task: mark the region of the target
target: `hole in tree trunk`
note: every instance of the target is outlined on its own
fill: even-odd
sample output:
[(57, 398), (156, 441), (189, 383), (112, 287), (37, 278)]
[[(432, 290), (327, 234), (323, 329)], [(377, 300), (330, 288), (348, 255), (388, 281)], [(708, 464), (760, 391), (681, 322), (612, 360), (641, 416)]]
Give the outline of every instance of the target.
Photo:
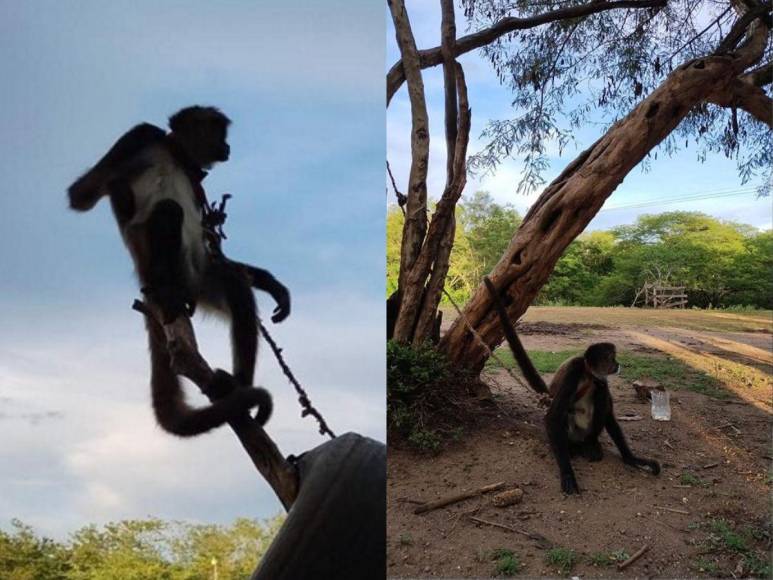
[(645, 115), (645, 117), (649, 119), (650, 118), (654, 117), (657, 113), (659, 109), (659, 104), (660, 103), (656, 102), (650, 106)]
[(546, 233), (550, 230), (561, 214), (561, 208), (554, 210), (548, 214), (545, 219), (543, 219), (541, 226), (541, 230)]
[(519, 249), (513, 257), (511, 261), (511, 263), (515, 265), (519, 265), (522, 263), (522, 259), (523, 249)]

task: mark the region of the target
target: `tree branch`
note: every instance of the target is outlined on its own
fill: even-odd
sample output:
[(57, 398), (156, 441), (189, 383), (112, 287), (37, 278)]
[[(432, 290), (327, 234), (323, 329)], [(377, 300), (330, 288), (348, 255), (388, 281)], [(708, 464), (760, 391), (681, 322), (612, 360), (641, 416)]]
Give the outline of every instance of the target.
[[(510, 17), (504, 18), (490, 27), (469, 35), (457, 39), (454, 51), (454, 58), (486, 45), (510, 32), (537, 27), (544, 24), (561, 20), (587, 16), (597, 13), (615, 9), (634, 8), (647, 8), (662, 7), (666, 5), (667, 0), (618, 0), (606, 2), (590, 2), (584, 5), (559, 9), (535, 16), (524, 18)], [(403, 59), (393, 65), (387, 75), (387, 107), (394, 95), (406, 79), (406, 71), (403, 63), (405, 58), (403, 53)], [(439, 65), (444, 61), (440, 46), (435, 48), (418, 51), (419, 63), (420, 68), (427, 68)]]
[(712, 94), (705, 100), (717, 105), (728, 108), (738, 108), (742, 109), (761, 122), (773, 129), (773, 100), (759, 87), (738, 79), (730, 87)]
[[(277, 445), (246, 411), (242, 417), (229, 422), (256, 468), (272, 488), (287, 511), (291, 508), (298, 494), (298, 475), (295, 469), (282, 455)], [(166, 338), (174, 372), (191, 380), (213, 403), (215, 399), (206, 388), (212, 382), (214, 371), (200, 354), (191, 322), (186, 316), (178, 317), (172, 324), (163, 325), (159, 322), (161, 318), (153, 305), (136, 300), (132, 308), (145, 315), (152, 332), (163, 334)]]
[(405, 221), (403, 229), (398, 290), (403, 288), (407, 274), (418, 257), (427, 229), (427, 178), (429, 151), (429, 138), (428, 117), (419, 57), (407, 12), (403, 0), (388, 0), (394, 24), (397, 42), (401, 55), (408, 86), (411, 109), (412, 124), (411, 143), (411, 163), (408, 188), (406, 192), (407, 198)]

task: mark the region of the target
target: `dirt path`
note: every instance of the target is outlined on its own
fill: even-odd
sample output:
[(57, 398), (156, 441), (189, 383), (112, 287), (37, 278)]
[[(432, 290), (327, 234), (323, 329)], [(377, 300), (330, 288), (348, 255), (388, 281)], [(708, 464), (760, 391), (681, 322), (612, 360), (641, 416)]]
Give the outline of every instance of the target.
[[(499, 411), (488, 424), (435, 458), (390, 448), (388, 492), (388, 564), (391, 577), (493, 577), (497, 568), (491, 552), (501, 548), (510, 550), (518, 557), (520, 577), (560, 576), (558, 565), (546, 563), (548, 551), (526, 536), (470, 520), (470, 516), (543, 535), (556, 547), (574, 550), (576, 559), (570, 575), (585, 577), (680, 577), (749, 576), (770, 548), (769, 506), (770, 488), (771, 367), (770, 325), (758, 327), (760, 316), (727, 324), (728, 318), (720, 315), (715, 329), (704, 312), (678, 329), (667, 326), (671, 318), (646, 327), (638, 315), (628, 320), (616, 309), (607, 318), (591, 312), (583, 325), (567, 323), (568, 309), (557, 309), (560, 315), (535, 308), (522, 334), (527, 350), (571, 350), (601, 339), (615, 341), (622, 350), (673, 357), (718, 379), (734, 396), (726, 402), (688, 391), (672, 392), (672, 421), (659, 423), (650, 419), (649, 404), (637, 401), (629, 382), (616, 378), (611, 382), (617, 415), (636, 414), (645, 419), (621, 424), (633, 449), (641, 455), (659, 459), (664, 469), (658, 478), (624, 466), (608, 438), (604, 436), (605, 459), (597, 464), (578, 459), (573, 462), (583, 495), (575, 498), (560, 494), (556, 468), (541, 425), (543, 413), (534, 396), (515, 383), (505, 371), (496, 368), (488, 375)], [(524, 490), (523, 503), (505, 508), (494, 507), (488, 497), (475, 498), (421, 515), (414, 515), (415, 501), (428, 501), (500, 481), (506, 481)], [(624, 572), (619, 572), (611, 559), (622, 552), (631, 555), (646, 543), (651, 549)], [(733, 530), (744, 542), (734, 544)]]

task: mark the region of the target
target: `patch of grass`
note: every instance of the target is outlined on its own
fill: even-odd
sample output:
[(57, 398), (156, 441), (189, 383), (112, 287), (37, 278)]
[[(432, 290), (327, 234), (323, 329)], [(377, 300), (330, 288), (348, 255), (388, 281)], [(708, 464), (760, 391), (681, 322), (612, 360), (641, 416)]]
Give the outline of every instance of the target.
[(680, 475), (679, 480), (680, 484), (682, 485), (701, 486), (705, 487), (711, 484), (706, 482), (699, 477), (689, 472), (685, 472)]
[(546, 563), (557, 568), (560, 573), (567, 574), (572, 570), (577, 560), (577, 555), (575, 551), (570, 549), (558, 547), (547, 551), (545, 558)]
[(676, 359), (670, 357), (635, 354), (628, 351), (624, 351), (618, 354), (618, 359), (622, 367), (621, 377), (631, 382), (646, 376), (655, 380), (665, 387), (672, 390), (687, 390), (703, 394), (718, 399), (726, 399), (730, 397), (729, 393), (723, 389), (720, 381), (704, 372), (695, 369)]
[(719, 570), (718, 565), (714, 562), (703, 558), (699, 558), (691, 563), (691, 568), (698, 572), (707, 574), (716, 575)]
[[(731, 396), (722, 386), (721, 382), (711, 375), (691, 367), (676, 359), (665, 356), (644, 355), (627, 351), (619, 351), (618, 360), (622, 366), (621, 377), (627, 381), (632, 382), (643, 377), (651, 378), (671, 390), (687, 390), (700, 393), (718, 399), (726, 399)], [(572, 357), (581, 355), (584, 350), (566, 350), (554, 352), (533, 350), (527, 352), (539, 373), (554, 373), (564, 361)], [(507, 368), (517, 367), (511, 352), (506, 348), (499, 348), (497, 354)], [(493, 367), (501, 366), (492, 357), (486, 364)]]
[(773, 577), (773, 565), (771, 565), (770, 559), (765, 559), (761, 558), (756, 554), (752, 553), (744, 556), (744, 566), (754, 577), (769, 578)]
[(610, 552), (598, 552), (589, 556), (588, 561), (595, 566), (609, 566), (626, 560), (630, 557), (629, 554), (622, 549)]
[(503, 548), (497, 548), (492, 553), (492, 559), (495, 560), (495, 576), (500, 576), (511, 577), (518, 573), (521, 566), (518, 556), (511, 550)]
[(401, 545), (405, 546), (409, 546), (413, 545), (413, 539), (410, 533), (402, 533), (400, 536), (399, 540)]
[(745, 552), (749, 549), (744, 537), (734, 531), (727, 520), (720, 518), (709, 521), (709, 529), (715, 542), (719, 542), (722, 547), (729, 550), (739, 552)]

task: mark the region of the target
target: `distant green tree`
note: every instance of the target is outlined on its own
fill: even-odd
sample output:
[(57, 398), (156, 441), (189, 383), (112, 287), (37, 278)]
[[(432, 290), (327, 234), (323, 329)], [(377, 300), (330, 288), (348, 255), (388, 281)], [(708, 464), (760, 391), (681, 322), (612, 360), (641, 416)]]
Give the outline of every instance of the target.
[(13, 532), (0, 531), (0, 578), (18, 580), (52, 580), (67, 577), (70, 568), (67, 549), (51, 539), (37, 537), (31, 527), (24, 524), (17, 520), (13, 520), (11, 524)]
[(240, 517), (230, 526), (168, 522), (158, 519), (120, 521), (102, 526), (88, 525), (76, 531), (68, 542), (61, 543), (37, 537), (32, 528), (17, 521), (12, 522), (13, 532), (0, 532), (0, 578), (12, 580), (113, 580), (209, 580), (216, 574), (220, 580), (246, 579), (250, 576), (270, 545), (284, 519), (279, 516), (264, 522)]

